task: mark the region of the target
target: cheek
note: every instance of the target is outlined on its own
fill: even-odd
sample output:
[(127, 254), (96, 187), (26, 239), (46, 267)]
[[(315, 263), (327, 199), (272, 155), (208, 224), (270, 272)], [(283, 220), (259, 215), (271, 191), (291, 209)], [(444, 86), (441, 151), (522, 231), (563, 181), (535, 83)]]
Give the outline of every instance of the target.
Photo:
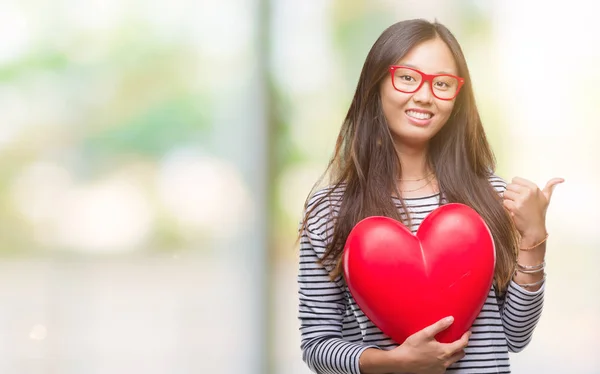
[(398, 117), (399, 113), (403, 111), (406, 104), (408, 100), (404, 95), (387, 95), (382, 98), (382, 107), (384, 115), (388, 121), (388, 122), (392, 119)]
[(445, 120), (449, 118), (451, 114), (454, 107), (454, 102), (447, 103), (446, 101), (445, 103), (438, 104), (438, 112), (440, 116), (441, 117)]
[(404, 110), (406, 106), (410, 99), (410, 95), (405, 94), (395, 91), (384, 96), (382, 101), (383, 105), (383, 109), (391, 114), (392, 113), (396, 114), (398, 112)]

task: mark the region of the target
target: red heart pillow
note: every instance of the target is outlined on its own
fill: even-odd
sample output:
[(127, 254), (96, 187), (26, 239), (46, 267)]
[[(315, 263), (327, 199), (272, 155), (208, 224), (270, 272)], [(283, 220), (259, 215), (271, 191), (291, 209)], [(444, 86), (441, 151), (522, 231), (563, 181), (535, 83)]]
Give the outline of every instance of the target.
[(344, 251), (344, 272), (349, 289), (356, 302), (368, 318), (386, 334), (400, 345), (407, 337), (447, 316), (454, 316), (454, 323), (435, 337), (441, 342), (450, 342), (459, 339), (472, 325), (482, 308), (492, 285), (495, 265), (495, 247), (490, 231), (482, 218), (471, 208), (462, 204), (453, 203), (440, 206), (426, 217), (414, 236), (402, 223), (387, 217), (375, 216), (364, 219), (355, 226), (347, 238)]

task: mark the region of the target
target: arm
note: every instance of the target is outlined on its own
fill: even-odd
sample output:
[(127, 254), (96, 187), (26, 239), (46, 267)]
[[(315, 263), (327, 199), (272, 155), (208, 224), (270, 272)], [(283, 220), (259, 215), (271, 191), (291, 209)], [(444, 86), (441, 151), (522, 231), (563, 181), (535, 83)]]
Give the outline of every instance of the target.
[(508, 347), (511, 352), (518, 352), (524, 349), (531, 340), (533, 332), (539, 320), (543, 309), (545, 276), (544, 269), (544, 261), (546, 250), (546, 237), (545, 216), (552, 192), (553, 187), (564, 180), (557, 178), (550, 180), (542, 192), (533, 182), (520, 178), (514, 178), (511, 184), (506, 186), (504, 193), (504, 206), (508, 209), (521, 236), (520, 249), (517, 258), (517, 267), (530, 267), (537, 270), (532, 272), (517, 271), (507, 289), (504, 304), (501, 309), (502, 322), (507, 338)]
[[(544, 299), (544, 293), (543, 272), (529, 274), (517, 272), (510, 283), (505, 296), (505, 302), (502, 311), (502, 323), (506, 334), (508, 347), (511, 352), (518, 352), (524, 349), (532, 339), (533, 332), (541, 316)], [(522, 265), (532, 266), (540, 264), (544, 261), (546, 244), (545, 242), (529, 251), (519, 251), (517, 262)], [(529, 247), (539, 242), (533, 242), (524, 236), (521, 241), (521, 247)], [(537, 285), (528, 287), (522, 287), (523, 284), (534, 284), (543, 282)]]
[(317, 373), (348, 374), (360, 374), (359, 363), (359, 357), (369, 346), (349, 342), (342, 339), (342, 331), (344, 315), (347, 304), (343, 289), (336, 282), (332, 282), (326, 269), (318, 263), (319, 255), (325, 251), (325, 242), (322, 237), (305, 229), (301, 235), (300, 248), (300, 259), (298, 279), (299, 295), (299, 311), (302, 357), (311, 370)]

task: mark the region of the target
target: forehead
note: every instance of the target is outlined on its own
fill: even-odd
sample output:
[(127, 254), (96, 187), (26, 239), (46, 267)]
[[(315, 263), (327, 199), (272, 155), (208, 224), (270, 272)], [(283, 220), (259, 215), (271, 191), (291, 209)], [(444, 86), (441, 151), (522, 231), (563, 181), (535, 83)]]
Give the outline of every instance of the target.
[(444, 73), (458, 75), (458, 70), (454, 58), (448, 46), (440, 38), (435, 38), (421, 43), (415, 46), (402, 58), (396, 63), (399, 65), (404, 65), (416, 68), (428, 74), (435, 74)]

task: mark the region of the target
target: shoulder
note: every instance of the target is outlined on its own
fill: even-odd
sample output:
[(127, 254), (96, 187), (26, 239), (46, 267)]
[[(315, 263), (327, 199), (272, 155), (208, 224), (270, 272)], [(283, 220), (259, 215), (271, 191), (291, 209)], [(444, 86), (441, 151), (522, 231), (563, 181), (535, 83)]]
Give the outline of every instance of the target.
[(345, 189), (345, 185), (336, 186), (328, 186), (315, 191), (308, 199), (303, 214), (303, 219), (305, 223), (305, 229), (310, 233), (318, 235), (322, 237), (326, 237), (328, 233), (333, 227), (333, 220), (337, 215), (343, 196)]
[(493, 172), (488, 176), (488, 180), (491, 185), (496, 191), (501, 197), (506, 189), (507, 183), (505, 179)]
[[(302, 219), (300, 223), (301, 253), (304, 257), (316, 256), (316, 258), (322, 259), (328, 245), (333, 237), (334, 225), (334, 221), (340, 206), (344, 191), (344, 187), (336, 187), (330, 186), (318, 190), (309, 196), (302, 215)], [(334, 268), (326, 266), (329, 272)]]

